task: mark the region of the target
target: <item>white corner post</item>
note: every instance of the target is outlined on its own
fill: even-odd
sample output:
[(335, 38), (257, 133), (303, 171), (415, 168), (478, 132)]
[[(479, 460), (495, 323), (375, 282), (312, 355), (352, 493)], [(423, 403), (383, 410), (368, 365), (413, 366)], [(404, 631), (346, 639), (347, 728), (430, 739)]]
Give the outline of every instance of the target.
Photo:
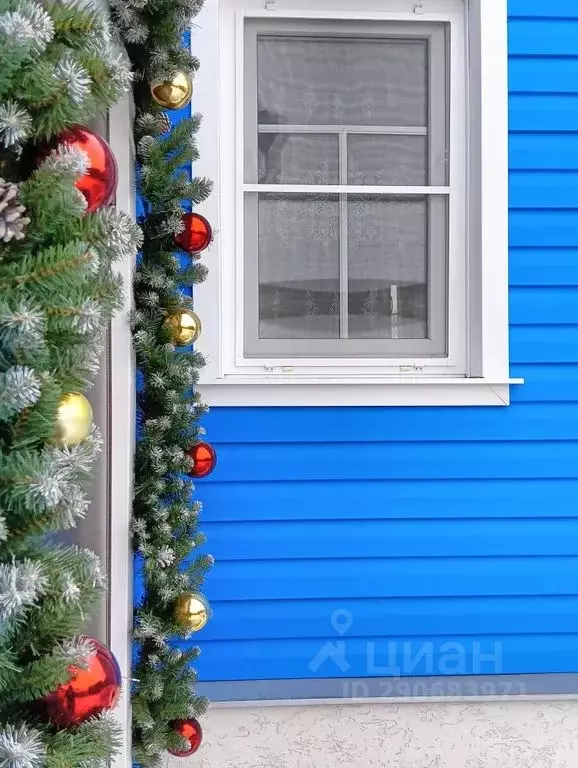
[[(130, 707), (131, 667), (132, 596), (133, 564), (130, 529), (133, 490), (133, 460), (135, 437), (135, 365), (130, 326), (130, 314), (132, 306), (132, 285), (134, 266), (132, 259), (126, 259), (116, 265), (117, 272), (122, 277), (124, 288), (123, 306), (111, 320), (109, 346), (109, 439), (107, 447), (109, 466), (109, 568), (108, 623), (109, 645), (120, 666), (123, 683), (122, 694), (117, 713), (122, 729), (122, 748), (112, 764), (116, 768), (128, 768), (132, 765), (131, 746), (131, 711)], [(126, 97), (109, 112), (109, 142), (118, 164), (117, 208), (135, 217), (134, 167), (134, 152), (132, 148), (132, 103)]]

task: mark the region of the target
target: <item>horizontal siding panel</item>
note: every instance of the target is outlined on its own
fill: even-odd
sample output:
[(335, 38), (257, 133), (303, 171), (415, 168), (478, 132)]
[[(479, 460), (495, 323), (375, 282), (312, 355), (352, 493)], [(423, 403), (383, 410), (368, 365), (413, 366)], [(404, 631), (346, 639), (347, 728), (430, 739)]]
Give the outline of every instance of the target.
[(578, 7), (567, 0), (548, 0), (548, 3), (543, 0), (508, 0), (508, 14), (510, 18), (529, 18), (540, 19), (544, 18), (565, 19), (578, 19)]
[(549, 519), (538, 520), (507, 519), (379, 521), (375, 520), (274, 522), (205, 523), (204, 530), (211, 542), (211, 552), (219, 562), (280, 559), (309, 560), (403, 557), (549, 556), (578, 556), (578, 519)]
[(511, 131), (534, 132), (574, 132), (578, 131), (578, 95), (527, 95), (511, 94), (509, 100), (509, 127)]
[(523, 288), (519, 287), (510, 289), (510, 325), (573, 325), (578, 324), (578, 288), (572, 287), (547, 287)]
[(510, 93), (567, 93), (571, 94), (578, 93), (578, 59), (566, 58), (541, 58), (511, 57), (509, 63), (509, 81)]
[(363, 637), (375, 635), (391, 637), (455, 634), (534, 634), (543, 632), (546, 625), (551, 633), (578, 633), (578, 596), (552, 597), (532, 597), (407, 598), (383, 599), (251, 601), (243, 603), (226, 601), (213, 603), (214, 616), (203, 634), (203, 641), (278, 639), (324, 637), (335, 628), (347, 626), (347, 637)]
[[(230, 643), (205, 643), (202, 656), (196, 664), (203, 681), (218, 680), (268, 679), (344, 678), (360, 677), (448, 675), (456, 674), (457, 668), (463, 674), (521, 674), (540, 673), (546, 669), (552, 673), (569, 673), (578, 671), (578, 635), (558, 635), (539, 634), (530, 636), (510, 635), (496, 635), (475, 637), (448, 635), (440, 637), (407, 638), (390, 641), (370, 636), (365, 639), (345, 638), (344, 655), (337, 655), (337, 662), (326, 654), (334, 645), (324, 650), (326, 640), (289, 640), (241, 641), (235, 642), (234, 653)], [(335, 633), (329, 642), (334, 644), (340, 637)]]
[(575, 210), (578, 206), (578, 173), (569, 171), (560, 172), (512, 171), (510, 175), (510, 206), (513, 210), (517, 208), (560, 209), (558, 208)]
[(510, 244), (515, 247), (535, 247), (539, 246), (554, 247), (578, 247), (578, 216), (576, 212), (568, 210), (546, 211), (511, 210), (510, 215)]
[[(434, 435), (437, 441), (524, 440), (553, 440), (578, 439), (578, 405), (544, 403), (539, 408), (534, 405), (520, 405), (507, 409), (470, 408), (461, 410), (459, 419), (455, 418), (455, 409), (442, 407), (418, 408), (357, 407), (353, 408), (328, 407), (324, 408), (292, 407), (260, 408), (257, 414), (253, 408), (216, 409), (206, 421), (213, 443), (225, 442), (232, 434), (245, 435), (245, 443), (292, 443), (315, 442), (321, 437), (327, 443), (353, 443), (392, 441), (411, 442), (431, 440)], [(578, 323), (578, 294), (574, 305)], [(345, 421), (347, 429), (342, 428)]]
[(219, 447), (219, 464), (212, 476), (206, 480), (245, 481), (278, 480), (401, 479), (532, 478), (578, 478), (578, 442), (486, 443), (467, 444), (430, 442), (426, 443), (309, 444), (297, 445), (284, 445), (262, 444), (254, 445), (226, 444)]
[(556, 401), (563, 402), (578, 402), (578, 365), (555, 365), (514, 365), (511, 369), (512, 377), (523, 378), (525, 383), (520, 386), (514, 386), (510, 388), (511, 399), (513, 403), (526, 402)]
[(535, 57), (542, 56), (578, 56), (578, 21), (567, 19), (548, 19), (543, 17), (539, 19), (514, 19), (509, 24), (509, 56), (516, 56), (522, 55)]
[(578, 286), (578, 249), (574, 248), (511, 248), (510, 253), (510, 286), (525, 286), (546, 287), (551, 285), (560, 286), (569, 285)]
[(526, 363), (578, 363), (578, 326), (513, 326), (510, 330), (510, 359), (513, 364)]
[[(510, 171), (530, 170), (553, 171), (573, 171), (578, 170), (578, 134), (567, 133), (538, 134), (534, 133), (511, 133), (509, 139)], [(576, 86), (578, 92), (578, 67), (577, 65)]]
[(375, 558), (290, 561), (286, 560), (229, 562), (217, 562), (206, 585), (208, 597), (212, 600), (224, 600), (233, 601), (302, 599), (412, 597), (434, 597), (562, 595), (578, 595), (578, 579), (571, 577), (578, 572), (578, 557), (552, 557), (501, 558), (491, 557), (469, 558)]
[(206, 522), (251, 521), (412, 519), (532, 517), (578, 517), (578, 505), (572, 501), (578, 498), (578, 480), (487, 480), (465, 480), (448, 483), (444, 480), (424, 481), (373, 481), (267, 482), (207, 483), (199, 484), (198, 489), (206, 510), (203, 516)]

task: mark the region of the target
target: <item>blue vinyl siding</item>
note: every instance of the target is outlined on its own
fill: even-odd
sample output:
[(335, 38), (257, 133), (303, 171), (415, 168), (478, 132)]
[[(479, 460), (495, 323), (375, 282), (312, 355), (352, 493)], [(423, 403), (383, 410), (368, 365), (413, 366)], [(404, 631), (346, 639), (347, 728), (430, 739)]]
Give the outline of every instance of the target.
[[(438, 663), (448, 643), (461, 643), (465, 651), (463, 674), (578, 672), (578, 5), (564, 0), (510, 0), (510, 286), (512, 376), (525, 378), (526, 385), (513, 388), (510, 408), (249, 408), (215, 409), (205, 423), (220, 458), (215, 473), (197, 486), (204, 503), (204, 527), (217, 563), (206, 585), (215, 615), (207, 628), (196, 638), (204, 651), (197, 668), (203, 681), (375, 676), (389, 642), (416, 652), (425, 644), (433, 650), (409, 674), (441, 674)], [(324, 643), (346, 639), (348, 668), (341, 670), (330, 661), (314, 669), (310, 664)], [(474, 648), (489, 652), (501, 647), (500, 668), (487, 668), (475, 658)], [(338, 611), (347, 611), (352, 621), (342, 639), (331, 623)], [(368, 666), (368, 646), (376, 649), (376, 666)]]

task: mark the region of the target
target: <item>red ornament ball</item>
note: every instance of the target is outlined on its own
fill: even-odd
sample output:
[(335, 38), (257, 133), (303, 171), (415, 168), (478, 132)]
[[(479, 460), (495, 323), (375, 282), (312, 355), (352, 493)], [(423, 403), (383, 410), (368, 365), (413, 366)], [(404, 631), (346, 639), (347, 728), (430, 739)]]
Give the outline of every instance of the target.
[(191, 460), (192, 464), (189, 475), (196, 478), (203, 478), (209, 475), (215, 468), (217, 461), (217, 455), (215, 449), (209, 444), (205, 442), (198, 442), (187, 454)]
[(213, 237), (212, 228), (208, 220), (199, 214), (190, 212), (183, 215), (183, 231), (176, 236), (175, 241), (178, 246), (189, 254), (200, 253), (208, 247)]
[(59, 686), (56, 691), (46, 696), (41, 700), (40, 709), (53, 724), (60, 728), (76, 726), (97, 715), (116, 706), (121, 690), (121, 672), (115, 657), (109, 649), (97, 640), (88, 638), (95, 650), (95, 654), (87, 660), (87, 669), (71, 666), (69, 670), (72, 676), (70, 681)]
[(169, 749), (170, 754), (177, 757), (188, 757), (194, 754), (199, 748), (202, 742), (202, 729), (200, 724), (195, 718), (183, 720), (177, 720), (170, 723), (170, 726), (173, 731), (183, 737), (190, 745), (182, 749)]
[(116, 193), (118, 177), (117, 163), (113, 153), (106, 141), (100, 136), (84, 126), (75, 125), (61, 133), (56, 140), (56, 145), (64, 144), (70, 146), (75, 146), (84, 151), (89, 158), (89, 167), (86, 173), (75, 182), (75, 186), (85, 196), (87, 203), (87, 212), (93, 212), (112, 203)]

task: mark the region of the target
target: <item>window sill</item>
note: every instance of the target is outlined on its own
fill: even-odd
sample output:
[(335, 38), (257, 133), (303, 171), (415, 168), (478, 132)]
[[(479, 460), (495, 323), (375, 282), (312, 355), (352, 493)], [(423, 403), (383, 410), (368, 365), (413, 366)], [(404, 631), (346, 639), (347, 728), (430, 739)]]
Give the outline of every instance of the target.
[(506, 379), (499, 381), (487, 379), (404, 377), (379, 378), (341, 377), (333, 380), (325, 378), (253, 377), (234, 376), (212, 383), (203, 385), (199, 388), (209, 406), (246, 406), (250, 407), (283, 406), (393, 406), (505, 406), (510, 404), (510, 386), (524, 384), (524, 379)]

